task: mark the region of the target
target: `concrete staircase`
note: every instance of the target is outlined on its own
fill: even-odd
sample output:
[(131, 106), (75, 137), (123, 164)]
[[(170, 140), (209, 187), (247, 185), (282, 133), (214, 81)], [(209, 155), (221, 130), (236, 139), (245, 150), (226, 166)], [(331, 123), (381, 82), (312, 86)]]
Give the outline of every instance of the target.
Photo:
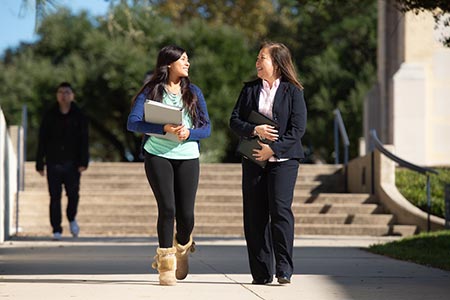
[[(341, 174), (341, 166), (329, 165), (301, 165), (299, 172), (293, 207), (296, 222), (295, 235), (366, 235), (373, 236), (396, 235), (412, 235), (416, 230), (416, 226), (396, 225), (395, 216), (386, 213), (373, 196), (366, 194), (343, 194), (343, 178)], [(156, 202), (146, 179), (142, 163), (94, 163), (82, 174), (79, 210), (77, 219), (81, 228), (80, 236), (156, 236), (156, 221), (157, 215)], [(201, 164), (201, 175), (196, 204), (196, 212), (195, 236), (243, 236), (241, 184), (241, 164)], [(20, 193), (19, 225), (21, 236), (48, 236), (51, 232), (48, 213), (49, 200), (46, 179), (34, 171), (34, 162), (27, 162), (25, 168), (25, 191)], [(69, 236), (68, 222), (64, 215), (63, 221), (64, 235)], [(63, 196), (63, 210), (67, 200)]]

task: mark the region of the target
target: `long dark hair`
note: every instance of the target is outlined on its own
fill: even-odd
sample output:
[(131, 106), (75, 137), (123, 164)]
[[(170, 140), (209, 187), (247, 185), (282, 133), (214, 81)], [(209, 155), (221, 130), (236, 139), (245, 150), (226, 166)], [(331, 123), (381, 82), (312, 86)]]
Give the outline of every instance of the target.
[[(169, 45), (162, 48), (159, 52), (155, 69), (150, 80), (145, 83), (134, 97), (132, 101), (134, 103), (138, 95), (145, 92), (147, 98), (152, 100), (161, 102), (163, 97), (165, 84), (167, 84), (169, 79), (169, 65), (179, 59), (186, 51), (181, 47), (174, 45)], [(205, 122), (204, 114), (198, 106), (198, 100), (196, 94), (192, 93), (190, 86), (190, 82), (189, 77), (182, 77), (180, 82), (183, 107), (188, 113), (192, 119), (194, 126), (198, 127)]]
[(265, 42), (261, 45), (260, 50), (266, 48), (267, 48), (270, 54), (272, 60), (277, 70), (281, 75), (282, 79), (286, 80), (301, 89), (303, 89), (302, 85), (298, 79), (298, 76), (293, 63), (290, 51), (285, 45), (281, 43), (271, 42)]

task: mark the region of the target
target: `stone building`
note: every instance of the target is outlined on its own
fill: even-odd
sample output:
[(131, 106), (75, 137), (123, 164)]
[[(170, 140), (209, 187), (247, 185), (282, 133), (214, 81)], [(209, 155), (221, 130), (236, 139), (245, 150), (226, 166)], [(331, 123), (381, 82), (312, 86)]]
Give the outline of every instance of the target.
[(412, 12), (402, 13), (394, 7), (395, 0), (378, 0), (378, 50), (377, 83), (367, 95), (364, 105), (364, 138), (367, 148), (370, 148), (369, 131), (374, 128), (382, 143), (394, 145), (396, 154), (400, 157), (418, 165), (429, 166), (450, 166), (450, 48), (446, 48), (442, 42), (442, 36), (450, 36), (450, 28), (435, 23), (432, 13), (426, 12), (416, 14)]

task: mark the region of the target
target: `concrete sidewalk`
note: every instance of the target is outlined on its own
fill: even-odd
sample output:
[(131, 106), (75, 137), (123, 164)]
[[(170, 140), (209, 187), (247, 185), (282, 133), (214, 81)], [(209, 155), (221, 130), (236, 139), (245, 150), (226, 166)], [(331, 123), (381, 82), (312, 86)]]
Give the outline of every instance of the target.
[(158, 286), (158, 274), (150, 266), (157, 244), (155, 239), (133, 238), (94, 238), (64, 239), (59, 242), (52, 242), (42, 238), (20, 238), (0, 245), (0, 299), (28, 300), (99, 299), (115, 300), (120, 299), (180, 299), (193, 300), (208, 299), (219, 300), (262, 299), (303, 300), (366, 299), (401, 300), (450, 299), (450, 272), (399, 261), (371, 254), (359, 248), (375, 243), (388, 241), (393, 238), (309, 236), (296, 239), (294, 254), (295, 274), (290, 285), (273, 284), (264, 286), (250, 284), (251, 278), (249, 273), (245, 243), (242, 239), (196, 238), (197, 250), (190, 258), (190, 275), (173, 287)]

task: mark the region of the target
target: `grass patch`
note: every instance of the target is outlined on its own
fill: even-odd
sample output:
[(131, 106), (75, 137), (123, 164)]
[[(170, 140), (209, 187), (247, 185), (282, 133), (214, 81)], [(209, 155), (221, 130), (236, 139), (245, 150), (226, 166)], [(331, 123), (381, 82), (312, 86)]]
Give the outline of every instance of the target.
[(383, 255), (397, 259), (403, 260), (450, 271), (450, 230), (423, 233), (397, 241), (391, 242), (385, 244), (373, 245), (368, 248), (370, 252)]
[[(401, 194), (414, 205), (426, 212), (427, 208), (426, 181), (426, 176), (410, 170), (402, 168), (396, 168), (396, 185)], [(444, 198), (445, 184), (450, 184), (450, 168), (444, 168), (434, 168), (440, 173), (437, 175), (430, 175), (431, 195), (431, 214), (444, 218), (445, 218), (445, 209)]]

